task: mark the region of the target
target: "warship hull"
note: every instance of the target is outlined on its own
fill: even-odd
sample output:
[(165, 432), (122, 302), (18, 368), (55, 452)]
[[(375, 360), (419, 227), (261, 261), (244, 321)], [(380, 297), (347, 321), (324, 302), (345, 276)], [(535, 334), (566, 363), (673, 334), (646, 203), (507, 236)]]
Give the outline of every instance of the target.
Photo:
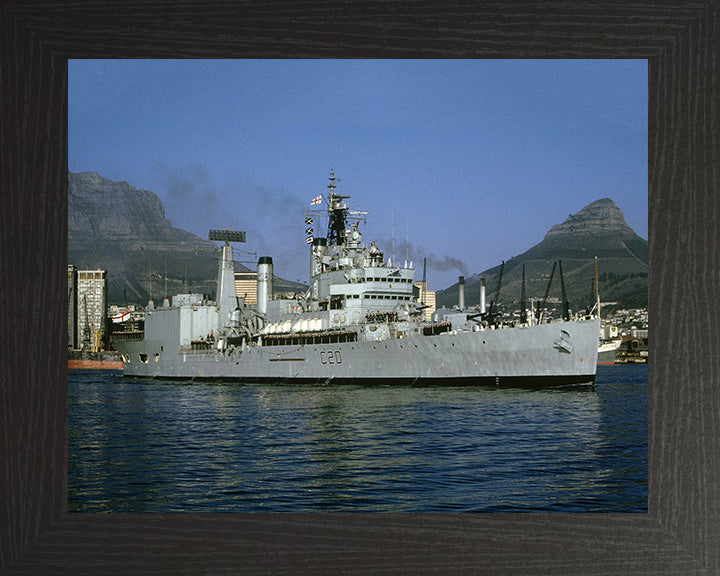
[(247, 347), (230, 354), (219, 351), (188, 352), (180, 353), (168, 350), (167, 342), (155, 341), (126, 342), (118, 345), (123, 356), (125, 376), (176, 379), (263, 382), (425, 384), (479, 384), (525, 387), (594, 384), (597, 358), (596, 334), (599, 328), (599, 319), (581, 321), (562, 322), (489, 330), (463, 332), (376, 341), (360, 341), (317, 344)]
[[(600, 321), (589, 314), (571, 321), (566, 299), (562, 322), (543, 320), (544, 301), (537, 314), (520, 313), (521, 323), (503, 320), (494, 300), (486, 311), (483, 296), (479, 310), (465, 309), (462, 297), (454, 310), (435, 310), (428, 320), (420, 287), (415, 285), (413, 264), (392, 262), (374, 242), (364, 244), (359, 226), (367, 213), (350, 210), (345, 200), (350, 196), (335, 194), (335, 177), (331, 170), (326, 210), (305, 212), (311, 269), (308, 292), (288, 298), (272, 298), (272, 257), (259, 257), (255, 294), (250, 303), (237, 293), (231, 242), (245, 242), (244, 232), (227, 229), (210, 230), (208, 239), (221, 242), (216, 295), (212, 302), (200, 294), (179, 294), (159, 308), (149, 301), (142, 332), (133, 332), (131, 327), (110, 337), (116, 349), (122, 354), (125, 376), (151, 378), (264, 382), (413, 384), (418, 383), (457, 384), (461, 383), (527, 387), (592, 384), (595, 379)], [(328, 218), (327, 237), (314, 237), (315, 218)], [(322, 203), (322, 194), (311, 201), (311, 206)]]

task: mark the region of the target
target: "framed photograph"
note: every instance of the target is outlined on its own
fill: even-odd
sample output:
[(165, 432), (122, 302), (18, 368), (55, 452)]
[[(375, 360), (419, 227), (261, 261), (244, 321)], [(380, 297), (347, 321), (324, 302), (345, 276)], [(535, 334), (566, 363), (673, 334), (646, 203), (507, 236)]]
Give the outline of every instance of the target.
[[(311, 6), (176, 6), (170, 17), (159, 5), (81, 7), (62, 3), (47, 7), (11, 3), (0, 11), (4, 57), (2, 61), (2, 183), (9, 192), (2, 215), (3, 343), (6, 351), (2, 390), (3, 432), (1, 567), (9, 573), (218, 573), (223, 572), (376, 573), (482, 572), (503, 574), (622, 573), (649, 571), (659, 574), (715, 573), (719, 570), (717, 474), (717, 396), (713, 384), (715, 352), (712, 323), (714, 262), (707, 247), (717, 244), (712, 195), (719, 181), (711, 159), (717, 157), (716, 71), (711, 53), (718, 31), (718, 3), (692, 3), (673, 8), (634, 4), (457, 6), (436, 10), (426, 4)], [(66, 277), (68, 225), (68, 59), (165, 58), (326, 58), (621, 59), (648, 60), (649, 314), (653, 319), (648, 385), (648, 469), (647, 512), (636, 506), (621, 513), (529, 512), (496, 513), (463, 509), (463, 513), (360, 513), (254, 512), (240, 513), (120, 513), (68, 511), (68, 398), (66, 354), (68, 311)]]

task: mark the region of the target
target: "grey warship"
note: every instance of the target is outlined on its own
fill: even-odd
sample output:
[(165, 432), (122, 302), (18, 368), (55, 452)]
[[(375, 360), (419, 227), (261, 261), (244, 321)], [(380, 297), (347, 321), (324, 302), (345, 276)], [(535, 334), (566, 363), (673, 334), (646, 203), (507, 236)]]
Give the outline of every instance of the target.
[[(244, 231), (212, 230), (209, 239), (224, 242), (219, 251), (216, 297), (213, 302), (200, 294), (178, 294), (161, 306), (147, 305), (143, 331), (113, 334), (112, 343), (122, 356), (125, 376), (174, 379), (320, 383), (478, 385), (533, 387), (594, 384), (598, 350), (599, 317), (589, 314), (550, 322), (532, 314), (523, 316), (520, 322), (503, 322), (482, 306), (476, 313), (457, 308), (445, 315), (426, 320), (423, 302), (414, 289), (414, 270), (410, 262), (401, 266), (386, 257), (374, 242), (364, 243), (360, 227), (368, 213), (351, 211), (346, 201), (351, 196), (336, 194), (336, 180), (331, 170), (328, 197), (318, 196), (312, 203), (326, 205), (314, 214), (328, 218), (326, 237), (307, 237), (311, 266), (310, 285), (306, 293), (285, 299), (273, 299), (273, 266), (271, 257), (260, 257), (257, 266), (257, 304), (249, 304), (236, 294), (231, 242), (244, 240)], [(306, 224), (313, 221), (306, 211)]]

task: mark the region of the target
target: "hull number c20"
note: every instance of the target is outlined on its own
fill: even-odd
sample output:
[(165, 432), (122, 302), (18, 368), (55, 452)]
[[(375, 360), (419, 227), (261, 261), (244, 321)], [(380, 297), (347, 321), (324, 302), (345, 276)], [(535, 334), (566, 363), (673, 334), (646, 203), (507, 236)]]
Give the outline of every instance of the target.
[(326, 351), (322, 350), (324, 351), (320, 351), (320, 357), (322, 365), (329, 364), (342, 364), (342, 358), (340, 350), (331, 351)]

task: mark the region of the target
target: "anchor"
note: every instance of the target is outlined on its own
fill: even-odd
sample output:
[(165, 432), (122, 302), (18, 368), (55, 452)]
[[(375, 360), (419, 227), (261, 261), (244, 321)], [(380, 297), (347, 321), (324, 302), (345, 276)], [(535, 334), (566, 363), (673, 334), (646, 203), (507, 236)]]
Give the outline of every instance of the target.
[(561, 352), (571, 353), (573, 349), (573, 345), (570, 341), (570, 334), (564, 330), (560, 330), (560, 339), (554, 342), (553, 346)]

